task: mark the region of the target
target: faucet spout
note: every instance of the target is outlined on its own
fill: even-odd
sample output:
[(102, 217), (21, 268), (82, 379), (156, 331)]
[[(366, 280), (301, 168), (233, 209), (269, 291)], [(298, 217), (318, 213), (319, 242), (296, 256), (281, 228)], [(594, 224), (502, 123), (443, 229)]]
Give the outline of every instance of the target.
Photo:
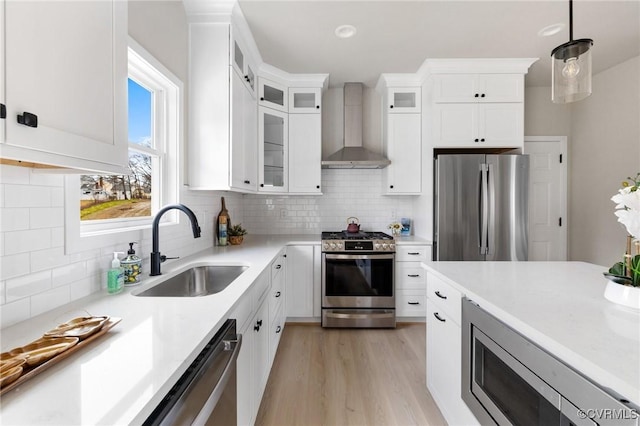
[(155, 216), (152, 225), (152, 246), (150, 276), (161, 275), (161, 264), (163, 260), (159, 248), (159, 226), (160, 220), (163, 214), (168, 211), (174, 209), (180, 210), (186, 214), (190, 221), (194, 238), (199, 238), (201, 235), (201, 231), (196, 217), (192, 210), (182, 204), (176, 204), (172, 205), (168, 205), (159, 210)]

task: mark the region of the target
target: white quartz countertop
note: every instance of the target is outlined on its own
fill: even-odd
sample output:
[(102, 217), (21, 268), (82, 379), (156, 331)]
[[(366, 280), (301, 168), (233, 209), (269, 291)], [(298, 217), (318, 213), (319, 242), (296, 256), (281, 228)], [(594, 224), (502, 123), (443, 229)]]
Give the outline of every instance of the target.
[[(2, 352), (27, 344), (40, 337), (43, 333), (72, 318), (88, 314), (119, 317), (123, 320), (107, 333), (68, 358), (2, 396), (0, 403), (0, 424), (9, 425), (62, 424), (66, 425), (137, 424), (142, 422), (224, 322), (233, 306), (285, 245), (320, 244), (320, 235), (254, 236), (248, 235), (241, 246), (215, 247), (185, 258), (164, 263), (161, 277), (145, 277), (140, 285), (128, 288), (118, 295), (95, 294), (0, 331)], [(136, 297), (131, 294), (178, 273), (185, 269), (200, 264), (220, 264), (245, 265), (249, 268), (222, 292), (204, 297), (187, 298), (159, 297)]]
[(425, 268), (446, 281), (474, 301), (481, 307), (598, 384), (613, 390), (640, 406), (640, 312), (608, 301), (603, 296), (607, 280), (601, 274), (609, 268), (581, 262), (430, 262), (422, 264)]

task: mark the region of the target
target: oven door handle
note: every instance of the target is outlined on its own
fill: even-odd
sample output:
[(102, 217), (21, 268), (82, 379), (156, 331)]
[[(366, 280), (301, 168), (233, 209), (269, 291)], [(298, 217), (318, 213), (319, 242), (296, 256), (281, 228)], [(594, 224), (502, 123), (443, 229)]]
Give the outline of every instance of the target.
[(395, 254), (391, 253), (392, 254), (325, 254), (325, 259), (330, 260), (343, 260), (366, 259), (371, 259), (375, 260), (386, 259), (391, 259), (391, 260), (395, 259)]
[(360, 314), (356, 313), (346, 313), (326, 312), (326, 316), (331, 318), (346, 319), (361, 319), (384, 318), (391, 318), (395, 317), (395, 312), (375, 313)]

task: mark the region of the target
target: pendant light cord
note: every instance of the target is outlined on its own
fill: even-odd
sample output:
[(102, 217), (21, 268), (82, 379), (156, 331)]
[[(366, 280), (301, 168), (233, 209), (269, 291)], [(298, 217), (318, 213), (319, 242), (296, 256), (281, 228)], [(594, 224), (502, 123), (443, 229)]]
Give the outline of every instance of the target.
[(569, 21), (570, 41), (573, 41), (573, 9), (572, 4), (573, 6), (573, 0), (569, 0)]

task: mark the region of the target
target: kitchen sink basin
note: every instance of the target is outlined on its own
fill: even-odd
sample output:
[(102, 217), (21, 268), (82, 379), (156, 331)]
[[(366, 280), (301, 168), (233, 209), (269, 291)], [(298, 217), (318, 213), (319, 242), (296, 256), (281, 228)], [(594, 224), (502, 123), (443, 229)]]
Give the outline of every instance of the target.
[(248, 268), (247, 266), (198, 266), (184, 271), (177, 275), (159, 283), (152, 287), (139, 293), (132, 293), (136, 296), (143, 297), (196, 297), (209, 295), (221, 292)]

